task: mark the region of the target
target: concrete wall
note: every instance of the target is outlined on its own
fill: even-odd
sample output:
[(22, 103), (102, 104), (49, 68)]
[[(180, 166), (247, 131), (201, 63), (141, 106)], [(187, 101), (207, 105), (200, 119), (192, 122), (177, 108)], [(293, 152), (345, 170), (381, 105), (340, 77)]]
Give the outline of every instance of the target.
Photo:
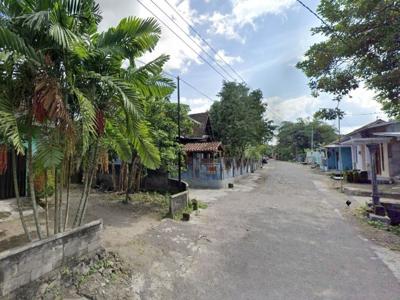
[(175, 185), (175, 189), (179, 189), (182, 190), (178, 193), (171, 195), (170, 202), (170, 213), (174, 214), (188, 206), (189, 202), (189, 190), (188, 185), (187, 183), (182, 181), (180, 184), (178, 180), (170, 179), (170, 185)]
[(390, 175), (391, 177), (398, 176), (400, 175), (400, 141), (396, 141), (391, 143), (388, 145), (388, 156)]
[(25, 246), (15, 248), (0, 253), (0, 298), (11, 293), (17, 289), (36, 280), (57, 268), (84, 255), (93, 253), (100, 248), (100, 233), (102, 229), (102, 221), (98, 220), (87, 224), (81, 227), (62, 233), (52, 236), (52, 237), (31, 243)]

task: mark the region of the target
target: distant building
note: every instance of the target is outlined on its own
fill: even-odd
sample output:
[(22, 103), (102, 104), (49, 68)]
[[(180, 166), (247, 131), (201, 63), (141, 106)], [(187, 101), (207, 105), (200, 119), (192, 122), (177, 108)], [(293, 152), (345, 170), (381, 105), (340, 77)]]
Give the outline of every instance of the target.
[(189, 118), (192, 122), (193, 126), (192, 127), (192, 132), (189, 134), (184, 134), (180, 139), (183, 144), (191, 143), (195, 143), (208, 142), (215, 141), (212, 129), (210, 117), (208, 111), (203, 113), (191, 114), (190, 113)]
[(371, 161), (370, 152), (367, 146), (375, 144), (380, 146), (375, 154), (375, 168), (379, 179), (390, 179), (400, 175), (400, 121), (386, 121), (379, 119), (346, 135), (346, 139), (341, 143), (351, 147), (352, 153), (353, 168), (362, 171), (367, 171), (370, 177), (371, 169)]
[(225, 158), (224, 147), (220, 141), (215, 140), (215, 138), (209, 113), (205, 112), (206, 113), (190, 114), (189, 117), (193, 124), (192, 133), (179, 137), (186, 155), (186, 169), (182, 174), (182, 179), (189, 183), (189, 187), (206, 188), (221, 188), (226, 187), (228, 183), (233, 182), (236, 177), (253, 172), (260, 164), (260, 162), (246, 161), (237, 161), (233, 158), (229, 159)]
[(379, 180), (388, 180), (400, 175), (400, 121), (386, 121), (378, 119), (359, 128), (343, 136), (340, 140), (325, 146), (326, 160), (322, 166), (328, 170), (355, 170), (368, 172), (369, 179), (371, 176), (371, 156), (368, 145), (377, 145), (379, 146), (374, 158), (376, 172)]

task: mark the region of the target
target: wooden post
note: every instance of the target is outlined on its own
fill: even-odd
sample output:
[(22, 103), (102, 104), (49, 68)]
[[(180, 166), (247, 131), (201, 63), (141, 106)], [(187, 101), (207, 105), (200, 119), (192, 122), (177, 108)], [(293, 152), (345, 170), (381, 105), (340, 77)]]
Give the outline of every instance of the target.
[(380, 198), (378, 188), (377, 176), (376, 171), (376, 154), (379, 148), (379, 144), (371, 144), (367, 145), (368, 149), (369, 149), (370, 155), (371, 175), (372, 193), (372, 201), (374, 208), (374, 210), (375, 214), (380, 215), (385, 215), (385, 211), (383, 206), (382, 206), (380, 202)]
[[(178, 142), (180, 143), (181, 132), (180, 115), (180, 79), (178, 75), (177, 80), (177, 91), (178, 115)], [(178, 154), (178, 178), (180, 184), (181, 182), (181, 152), (179, 147)]]

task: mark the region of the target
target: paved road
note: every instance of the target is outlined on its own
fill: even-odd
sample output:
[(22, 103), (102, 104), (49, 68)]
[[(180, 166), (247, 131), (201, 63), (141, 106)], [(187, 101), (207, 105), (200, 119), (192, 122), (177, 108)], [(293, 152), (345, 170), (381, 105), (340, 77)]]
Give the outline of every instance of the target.
[[(313, 174), (303, 166), (280, 162), (271, 162), (268, 166), (243, 184), (235, 187), (235, 192), (193, 192), (197, 197), (212, 200), (209, 208), (192, 221), (183, 225), (165, 221), (149, 235), (143, 238), (153, 251), (154, 259), (148, 272), (136, 280), (143, 285), (136, 292), (144, 299), (308, 299), (382, 299), (395, 300), (400, 299), (400, 283), (373, 249), (374, 245), (361, 237), (357, 231), (346, 223), (340, 212), (344, 207), (344, 196), (326, 189), (321, 177)], [(156, 248), (162, 250), (163, 259), (157, 258)]]

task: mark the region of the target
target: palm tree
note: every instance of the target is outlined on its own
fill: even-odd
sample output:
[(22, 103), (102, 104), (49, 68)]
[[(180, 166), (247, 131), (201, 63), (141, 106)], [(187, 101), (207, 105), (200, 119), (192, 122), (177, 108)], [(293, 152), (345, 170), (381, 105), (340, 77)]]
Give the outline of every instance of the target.
[[(37, 234), (42, 237), (37, 208), (34, 181), (35, 173), (53, 171), (55, 188), (54, 234), (68, 227), (69, 209), (69, 185), (67, 184), (67, 206), (63, 219), (63, 189), (65, 181), (69, 180), (72, 160), (84, 161), (85, 179), (82, 193), (74, 220), (75, 227), (83, 222), (93, 178), (97, 168), (99, 148), (109, 146), (128, 161), (133, 161), (137, 155), (143, 165), (153, 169), (160, 164), (159, 152), (153, 143), (143, 116), (143, 103), (150, 97), (163, 97), (172, 91), (174, 85), (160, 75), (168, 56), (162, 56), (137, 69), (134, 60), (148, 51), (152, 51), (160, 38), (161, 29), (154, 19), (125, 18), (118, 26), (103, 33), (96, 33), (101, 18), (98, 5), (93, 1), (65, 0), (46, 1), (42, 0), (3, 0), (0, 6), (0, 66), (8, 54), (13, 58), (9, 72), (1, 75), (2, 84), (7, 85), (9, 81), (14, 82), (13, 93), (1, 93), (0, 99), (0, 126), (0, 132), (18, 153), (27, 153), (29, 184)], [(127, 70), (122, 67), (124, 62), (130, 62)], [(127, 148), (122, 151), (124, 146), (118, 142), (123, 139)], [(112, 122), (117, 117), (121, 122)], [(36, 150), (32, 149), (35, 141)], [(24, 143), (28, 146), (25, 152)]]

